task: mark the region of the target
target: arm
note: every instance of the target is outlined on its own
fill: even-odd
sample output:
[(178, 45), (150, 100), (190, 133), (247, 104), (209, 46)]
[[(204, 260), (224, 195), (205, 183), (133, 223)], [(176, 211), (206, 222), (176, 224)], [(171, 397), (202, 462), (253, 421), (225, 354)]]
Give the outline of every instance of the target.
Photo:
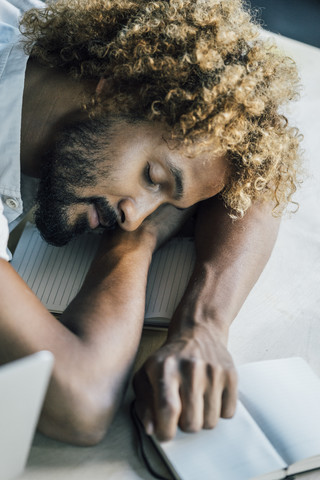
[(133, 234), (120, 231), (111, 236), (104, 234), (98, 255), (92, 265), (81, 290), (76, 298), (64, 313), (61, 323), (46, 310), (9, 264), (2, 260), (0, 268), (1, 293), (0, 300), (0, 359), (2, 363), (42, 349), (49, 349), (55, 356), (55, 366), (39, 425), (42, 432), (60, 440), (81, 444), (94, 444), (103, 437), (117, 407), (128, 378), (140, 338), (145, 304), (145, 293), (147, 274), (154, 246), (154, 238), (142, 230)]
[(147, 275), (154, 249), (177, 229), (187, 213), (178, 211), (172, 207), (167, 206), (154, 213), (137, 231), (128, 233), (120, 229), (104, 233), (99, 249), (79, 293), (63, 314), (60, 322), (48, 312), (29, 288), (7, 262), (0, 259), (0, 364), (43, 349), (51, 351), (55, 357), (54, 369), (39, 424), (40, 431), (54, 438), (73, 443), (85, 445), (97, 443), (105, 434), (123, 395), (132, 367), (140, 339), (144, 316)]
[(280, 221), (271, 216), (270, 206), (253, 205), (242, 220), (232, 221), (221, 201), (216, 197), (202, 203), (199, 207), (195, 236), (196, 244), (196, 265), (185, 294), (170, 324), (167, 340), (161, 349), (151, 356), (136, 376), (134, 383), (137, 396), (136, 407), (148, 433), (154, 433), (161, 439), (168, 439), (174, 436), (177, 424), (185, 431), (194, 431), (204, 428), (213, 428), (219, 417), (229, 417), (233, 415), (236, 404), (237, 378), (232, 359), (227, 350), (227, 343), (229, 327), (266, 264), (275, 242)]

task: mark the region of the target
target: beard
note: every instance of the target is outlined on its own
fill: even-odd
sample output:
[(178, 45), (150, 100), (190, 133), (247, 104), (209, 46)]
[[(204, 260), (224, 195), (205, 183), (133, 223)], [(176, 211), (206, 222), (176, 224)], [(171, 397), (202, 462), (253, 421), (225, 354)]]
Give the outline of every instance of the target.
[(117, 216), (113, 208), (104, 197), (82, 197), (77, 193), (83, 188), (91, 187), (93, 192), (100, 176), (108, 174), (105, 164), (110, 138), (110, 126), (108, 122), (95, 119), (72, 125), (64, 129), (50, 149), (45, 154), (42, 159), (42, 169), (36, 201), (35, 223), (45, 241), (56, 246), (63, 246), (76, 236), (91, 231), (88, 219), (87, 213), (78, 214), (72, 221), (72, 212), (78, 205), (87, 206), (94, 205), (99, 213), (99, 218), (107, 229), (113, 229), (117, 223)]

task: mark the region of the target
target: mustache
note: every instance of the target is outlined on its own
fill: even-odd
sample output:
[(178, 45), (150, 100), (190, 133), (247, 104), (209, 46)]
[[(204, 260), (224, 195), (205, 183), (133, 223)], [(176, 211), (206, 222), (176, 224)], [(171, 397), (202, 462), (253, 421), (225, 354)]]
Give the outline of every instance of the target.
[(117, 218), (118, 220), (118, 215), (114, 209), (106, 199), (102, 197), (90, 197), (87, 203), (93, 203), (96, 208), (98, 212), (100, 222), (102, 227), (107, 229), (111, 229), (115, 228), (118, 223)]
[(64, 195), (60, 197), (55, 199), (57, 203), (62, 205), (64, 209), (69, 206), (77, 204), (82, 204), (89, 205), (94, 204), (98, 212), (101, 225), (102, 228), (111, 229), (115, 228), (118, 223), (118, 216), (113, 206), (109, 203), (107, 199), (103, 197), (79, 197), (69, 190), (64, 192)]

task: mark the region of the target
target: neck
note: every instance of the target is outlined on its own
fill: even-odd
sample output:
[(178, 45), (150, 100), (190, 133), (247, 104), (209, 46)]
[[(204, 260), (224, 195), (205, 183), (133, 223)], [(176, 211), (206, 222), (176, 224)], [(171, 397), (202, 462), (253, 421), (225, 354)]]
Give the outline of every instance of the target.
[(88, 83), (80, 82), (71, 78), (62, 71), (57, 69), (50, 69), (42, 66), (35, 60), (30, 58), (27, 65), (23, 100), (21, 134), (21, 166), (22, 172), (29, 176), (38, 177), (41, 169), (41, 160), (45, 151), (57, 132), (63, 128), (66, 124), (84, 117), (84, 113), (81, 108), (83, 102), (86, 94), (93, 86)]

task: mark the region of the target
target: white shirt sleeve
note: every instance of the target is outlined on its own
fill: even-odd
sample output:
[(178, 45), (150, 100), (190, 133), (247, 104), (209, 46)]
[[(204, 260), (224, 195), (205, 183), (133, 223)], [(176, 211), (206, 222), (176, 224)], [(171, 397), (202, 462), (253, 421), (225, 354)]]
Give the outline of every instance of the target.
[(6, 218), (3, 212), (3, 205), (0, 196), (0, 258), (2, 258), (8, 261), (9, 261), (9, 257), (7, 249), (7, 245), (8, 241), (9, 233), (8, 223)]

